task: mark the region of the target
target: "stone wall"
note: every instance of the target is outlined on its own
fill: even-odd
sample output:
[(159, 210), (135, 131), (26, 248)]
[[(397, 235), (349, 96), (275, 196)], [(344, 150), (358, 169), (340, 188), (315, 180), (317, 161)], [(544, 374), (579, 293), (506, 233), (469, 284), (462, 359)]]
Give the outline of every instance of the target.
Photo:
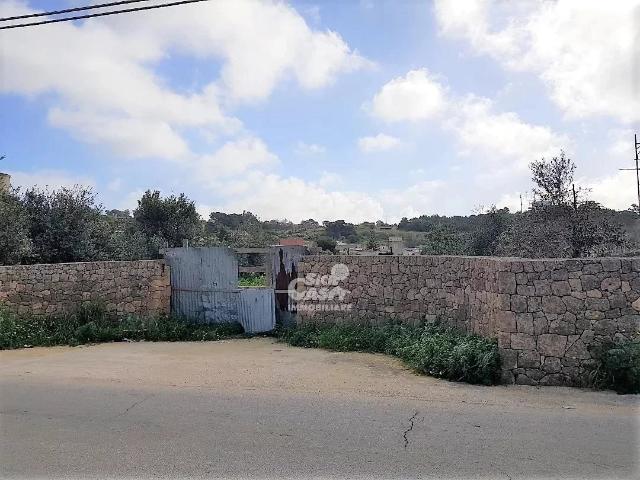
[[(321, 292), (305, 296), (299, 306), (299, 321), (331, 321), (337, 318), (373, 319), (398, 318), (406, 321), (438, 319), (466, 331), (497, 339), (503, 361), (503, 379), (505, 383), (569, 385), (580, 385), (584, 379), (584, 373), (593, 363), (594, 349), (604, 342), (621, 342), (636, 338), (640, 330), (640, 258), (614, 258), (569, 260), (543, 260), (479, 257), (427, 256), (306, 256), (299, 265), (301, 277), (313, 274), (301, 290)], [(349, 275), (339, 274), (340, 282), (331, 273), (335, 264), (345, 264)], [(346, 305), (351, 307), (350, 312), (329, 310)], [(325, 301), (327, 291), (332, 298)]]
[(108, 310), (122, 314), (152, 314), (169, 313), (170, 301), (170, 285), (169, 268), (161, 260), (147, 261), (100, 262), (0, 266), (0, 304), (20, 314), (58, 314), (72, 311), (85, 302), (103, 302)]

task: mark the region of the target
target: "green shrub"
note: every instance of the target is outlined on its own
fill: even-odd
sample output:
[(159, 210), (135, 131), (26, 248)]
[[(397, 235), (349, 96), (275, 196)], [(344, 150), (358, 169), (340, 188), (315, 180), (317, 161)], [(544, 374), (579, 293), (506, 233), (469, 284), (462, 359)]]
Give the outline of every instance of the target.
[(297, 327), (281, 330), (277, 332), (280, 339), (294, 346), (323, 348), (338, 351), (355, 351), (383, 353), (399, 357), (409, 366), (420, 373), (451, 380), (480, 384), (494, 384), (499, 380), (500, 362), (496, 342), (474, 335), (468, 335), (437, 325), (410, 326), (397, 323), (387, 323), (379, 326), (364, 324), (340, 323), (338, 324), (304, 324)]
[(239, 275), (238, 284), (241, 287), (259, 287), (266, 286), (266, 275), (259, 273), (244, 273)]
[(237, 323), (219, 324), (197, 324), (172, 316), (163, 316), (141, 317), (131, 315), (123, 318), (109, 313), (100, 304), (89, 304), (70, 314), (53, 316), (19, 316), (0, 308), (0, 349), (22, 348), (28, 346), (72, 345), (129, 340), (164, 341), (192, 341), (215, 340), (239, 335), (243, 333), (242, 327)]
[(615, 345), (610, 344), (602, 347), (596, 353), (596, 357), (599, 362), (595, 373), (594, 386), (601, 388), (610, 388), (621, 394), (636, 393), (640, 393), (640, 341), (635, 341), (627, 343)]

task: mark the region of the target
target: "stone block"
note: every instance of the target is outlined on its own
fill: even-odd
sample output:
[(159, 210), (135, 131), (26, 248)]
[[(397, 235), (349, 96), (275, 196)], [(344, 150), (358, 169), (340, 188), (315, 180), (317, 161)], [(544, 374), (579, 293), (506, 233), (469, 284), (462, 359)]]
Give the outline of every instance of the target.
[(533, 296), (536, 294), (535, 291), (535, 287), (531, 285), (517, 285), (517, 293), (518, 295), (527, 296)]
[(617, 290), (621, 288), (621, 280), (618, 278), (614, 277), (610, 277), (602, 280), (600, 287), (601, 289), (602, 290), (611, 292)]
[(552, 294), (551, 287), (551, 282), (547, 280), (536, 280), (534, 281), (535, 293), (536, 295), (541, 296), (551, 295)]
[(523, 373), (518, 373), (520, 374), (516, 374), (515, 381), (516, 384), (521, 385), (527, 385), (534, 386), (538, 384), (538, 382), (530, 378), (525, 374)]
[(586, 263), (586, 261), (583, 268), (583, 272), (586, 274), (595, 274), (603, 271), (603, 268), (601, 263), (592, 262)]
[(534, 334), (534, 324), (533, 315), (529, 313), (518, 313), (516, 316), (517, 329), (518, 333)]
[(535, 337), (532, 335), (520, 333), (511, 333), (511, 348), (515, 350), (536, 350), (536, 344)]
[(516, 316), (514, 312), (508, 311), (499, 311), (496, 315), (497, 324), (498, 326), (498, 331), (503, 332), (517, 332)]
[(620, 259), (609, 258), (607, 259), (603, 259), (601, 260), (602, 268), (604, 271), (609, 272), (616, 272), (621, 270), (621, 263)]
[(540, 355), (538, 352), (531, 350), (533, 351), (521, 351), (518, 353), (517, 364), (517, 368), (538, 368), (540, 365)]
[(593, 310), (600, 311), (604, 312), (610, 309), (610, 305), (608, 299), (602, 298), (586, 298), (585, 301), (585, 308), (589, 310)]
[(554, 295), (559, 296), (563, 296), (571, 294), (571, 289), (570, 285), (568, 281), (554, 281), (551, 286), (551, 289)]
[(551, 357), (545, 357), (542, 367), (543, 370), (548, 373), (559, 373), (562, 369), (562, 365), (559, 358)]
[(511, 310), (516, 313), (523, 312), (527, 312), (527, 299), (525, 296), (517, 295), (511, 295)]
[(554, 320), (549, 323), (549, 333), (554, 334), (569, 335), (574, 334), (576, 330), (575, 328), (575, 324), (568, 322), (564, 320)]
[(499, 271), (497, 275), (497, 285), (499, 293), (505, 293), (512, 294), (516, 293), (516, 284), (515, 273), (508, 271)]
[(563, 374), (559, 373), (554, 373), (545, 376), (541, 378), (539, 384), (545, 386), (562, 386), (567, 384), (567, 379)]
[(567, 269), (563, 268), (559, 268), (561, 269), (556, 269), (551, 272), (551, 279), (555, 281), (566, 281), (568, 278), (568, 273)]
[(542, 311), (542, 306), (541, 297), (528, 297), (527, 300), (527, 311), (531, 313), (538, 312)]
[(506, 349), (501, 349), (499, 353), (500, 353), (501, 363), (501, 368), (504, 370), (508, 370), (513, 369), (517, 367), (518, 356), (518, 352), (514, 350)]
[(567, 310), (566, 306), (562, 298), (557, 296), (543, 296), (542, 299), (542, 309), (545, 313), (560, 314), (565, 313)]
[(565, 350), (567, 343), (567, 337), (563, 335), (549, 334), (542, 334), (538, 337), (537, 344), (537, 350), (543, 355), (547, 356), (560, 357), (564, 356)]

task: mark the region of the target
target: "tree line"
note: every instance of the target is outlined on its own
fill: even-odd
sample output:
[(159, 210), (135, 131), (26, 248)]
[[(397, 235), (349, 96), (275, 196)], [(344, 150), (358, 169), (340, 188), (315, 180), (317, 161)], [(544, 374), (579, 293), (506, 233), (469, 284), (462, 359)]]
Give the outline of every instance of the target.
[(207, 220), (201, 219), (193, 202), (183, 194), (164, 197), (157, 191), (148, 191), (143, 194), (134, 210), (105, 210), (91, 189), (79, 186), (54, 190), (34, 188), (0, 192), (0, 264), (20, 264), (112, 260), (127, 260), (159, 258), (162, 248), (181, 246), (185, 238), (193, 246), (261, 247), (274, 244), (282, 237), (297, 236), (314, 241), (324, 250), (335, 251), (337, 241), (360, 244), (366, 248), (374, 249), (388, 240), (389, 235), (402, 235), (407, 246), (420, 248), (422, 254), (487, 255), (532, 257), (571, 257), (638, 254), (640, 232), (637, 205), (624, 212), (609, 210), (588, 198), (589, 191), (574, 184), (575, 164), (562, 152), (550, 160), (542, 159), (531, 164), (534, 200), (528, 210), (516, 213), (494, 207), (481, 214), (447, 217), (433, 215), (401, 220), (392, 232), (384, 222), (366, 222), (356, 225), (342, 220), (319, 222), (309, 219), (296, 224), (285, 220), (262, 221), (251, 212), (235, 213), (212, 212)]

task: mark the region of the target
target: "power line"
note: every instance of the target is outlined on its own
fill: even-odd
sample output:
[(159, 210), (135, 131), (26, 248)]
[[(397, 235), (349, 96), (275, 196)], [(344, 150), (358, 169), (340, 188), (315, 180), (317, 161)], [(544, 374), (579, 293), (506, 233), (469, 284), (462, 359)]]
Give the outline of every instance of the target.
[(95, 9), (101, 8), (121, 5), (126, 4), (137, 3), (151, 0), (123, 0), (115, 2), (100, 4), (96, 4), (87, 6), (71, 8), (62, 10), (46, 12), (40, 12), (31, 14), (16, 16), (11, 17), (1, 18), (0, 21), (9, 21), (30, 18), (45, 16), (49, 16), (58, 15), (65, 13)]
[(637, 138), (637, 134), (634, 134), (635, 158), (635, 168), (623, 168), (618, 170), (629, 171), (636, 171), (637, 191), (638, 199), (637, 210), (640, 215), (640, 143)]
[[(168, 3), (132, 8), (84, 15), (74, 16), (36, 22), (4, 26), (0, 26), (0, 30), (7, 29), (11, 29), (35, 26), (61, 22), (82, 19), (91, 18), (124, 13), (128, 13), (154, 9), (200, 2), (207, 1), (209, 0), (181, 0)], [(0, 19), (1, 22), (7, 19)]]

